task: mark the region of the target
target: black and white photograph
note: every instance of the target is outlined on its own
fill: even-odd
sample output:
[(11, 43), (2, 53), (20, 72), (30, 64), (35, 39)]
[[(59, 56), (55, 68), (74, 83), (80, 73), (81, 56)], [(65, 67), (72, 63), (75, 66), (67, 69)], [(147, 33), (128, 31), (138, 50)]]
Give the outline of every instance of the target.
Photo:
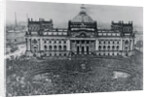
[(51, 2), (39, 2), (17, 1), (6, 1), (6, 8), (5, 33), (5, 59), (5, 77), (6, 97), (19, 96), (46, 95), (65, 94), (88, 93), (118, 92), (119, 91), (143, 91), (143, 7), (133, 6), (123, 6), (92, 4), (57, 3)]

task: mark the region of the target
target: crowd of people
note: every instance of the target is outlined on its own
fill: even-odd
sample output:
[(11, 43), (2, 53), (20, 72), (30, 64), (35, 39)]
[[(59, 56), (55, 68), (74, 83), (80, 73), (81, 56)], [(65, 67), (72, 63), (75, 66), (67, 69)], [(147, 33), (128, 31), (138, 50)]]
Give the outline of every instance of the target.
[[(12, 59), (14, 60), (6, 59), (6, 88), (7, 92), (6, 93), (8, 97), (15, 96), (39, 95), (56, 94), (77, 93), (99, 92), (118, 91), (140, 90), (143, 89), (143, 75), (142, 58), (142, 54), (140, 53), (136, 53), (140, 55), (131, 56), (130, 58), (120, 59), (115, 59), (107, 58), (80, 60), (81, 59), (63, 60), (45, 60), (37, 61), (37, 59), (31, 59), (24, 57), (26, 56), (21, 56), (17, 58)], [(124, 79), (123, 78), (117, 79), (112, 79), (113, 73), (113, 71), (118, 69), (120, 70), (127, 71), (132, 75), (128, 78)]]

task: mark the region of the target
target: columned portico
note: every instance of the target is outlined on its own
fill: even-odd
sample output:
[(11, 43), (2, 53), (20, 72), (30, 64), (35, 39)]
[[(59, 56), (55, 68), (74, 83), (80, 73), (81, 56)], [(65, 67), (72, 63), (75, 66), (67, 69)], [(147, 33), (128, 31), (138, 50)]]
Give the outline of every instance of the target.
[(96, 49), (94, 48), (95, 42), (95, 40), (84, 40), (86, 39), (83, 40), (79, 39), (81, 40), (78, 39), (76, 40), (71, 40), (71, 45), (72, 49), (71, 47), (71, 52), (73, 52), (73, 53), (78, 55), (79, 54), (86, 55), (87, 54), (91, 54), (91, 52), (92, 52)]

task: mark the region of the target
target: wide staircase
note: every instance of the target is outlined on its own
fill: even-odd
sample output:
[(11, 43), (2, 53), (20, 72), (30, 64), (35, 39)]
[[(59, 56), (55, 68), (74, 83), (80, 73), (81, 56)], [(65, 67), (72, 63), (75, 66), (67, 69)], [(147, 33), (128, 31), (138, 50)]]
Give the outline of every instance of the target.
[(95, 57), (95, 55), (89, 54), (75, 54), (77, 55), (72, 55), (71, 58), (76, 59), (89, 59)]

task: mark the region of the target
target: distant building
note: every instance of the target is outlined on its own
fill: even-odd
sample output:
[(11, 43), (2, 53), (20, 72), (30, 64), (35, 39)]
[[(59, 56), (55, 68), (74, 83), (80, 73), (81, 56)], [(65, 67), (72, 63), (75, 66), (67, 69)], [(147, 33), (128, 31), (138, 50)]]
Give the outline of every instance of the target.
[(80, 13), (68, 22), (68, 28), (60, 29), (53, 28), (53, 24), (52, 20), (48, 21), (41, 19), (38, 21), (28, 20), (28, 31), (26, 34), (26, 46), (27, 48), (26, 53), (28, 56), (45, 57), (62, 57), (75, 56), (82, 55), (101, 56), (129, 56), (133, 54), (134, 44), (134, 43), (133, 22), (125, 23), (123, 23), (123, 21), (116, 23), (112, 21), (111, 25), (111, 29), (98, 29), (97, 26), (97, 22), (92, 19), (86, 12), (85, 6), (84, 8), (82, 5)]

